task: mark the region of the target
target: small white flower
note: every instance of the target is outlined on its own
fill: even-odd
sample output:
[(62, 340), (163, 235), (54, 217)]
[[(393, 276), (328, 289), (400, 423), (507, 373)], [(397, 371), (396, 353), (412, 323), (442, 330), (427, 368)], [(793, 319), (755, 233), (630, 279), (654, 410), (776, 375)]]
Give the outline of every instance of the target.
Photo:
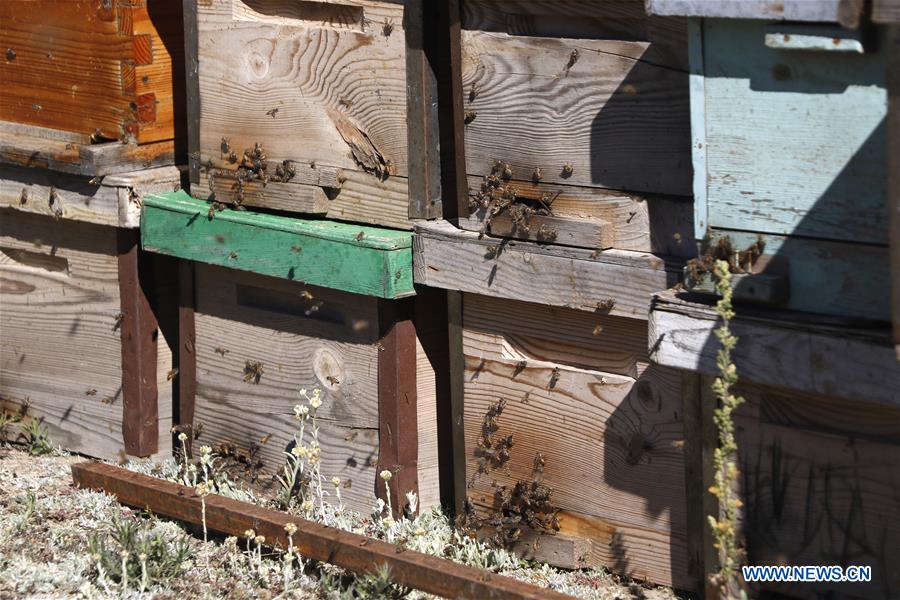
[(261, 535), (259, 535), (255, 537), (254, 541), (259, 545), (261, 545), (265, 543), (266, 539), (266, 537)]
[(331, 480), (332, 483), (336, 488), (340, 486), (341, 482), (340, 478), (335, 476)]
[(379, 475), (383, 480), (387, 482), (388, 480), (389, 482), (392, 477), (392, 475), (391, 471), (387, 470), (382, 470)]
[(247, 529), (249, 530), (245, 530), (244, 535), (245, 537), (250, 538), (250, 539), (255, 538), (256, 535), (254, 530), (252, 529)]
[(395, 522), (395, 520), (390, 516), (388, 516), (383, 519), (384, 524), (389, 527), (393, 526)]
[(212, 449), (209, 445), (204, 445), (200, 447), (200, 451), (201, 455), (208, 455), (212, 453)]
[(297, 525), (292, 522), (288, 522), (290, 523), (285, 524), (284, 528), (286, 532), (289, 536), (293, 536), (297, 531), (298, 530)]
[(183, 442), (187, 440), (187, 436), (186, 434), (182, 432), (183, 433), (179, 433), (178, 438), (179, 441)]
[(198, 470), (197, 469), (196, 465), (192, 464), (188, 466), (188, 470), (190, 473), (194, 473)]
[(426, 534), (426, 530), (422, 527), (418, 527), (413, 533), (417, 536), (422, 536)]
[(306, 388), (302, 388), (299, 390), (299, 394), (304, 397), (307, 396), (307, 390)]
[(322, 401), (319, 394), (314, 394), (314, 395), (309, 401), (311, 407), (316, 409), (320, 407), (322, 405)]
[(301, 510), (308, 512), (308, 511), (312, 510), (314, 505), (312, 500), (307, 499), (309, 500), (304, 501), (301, 506)]

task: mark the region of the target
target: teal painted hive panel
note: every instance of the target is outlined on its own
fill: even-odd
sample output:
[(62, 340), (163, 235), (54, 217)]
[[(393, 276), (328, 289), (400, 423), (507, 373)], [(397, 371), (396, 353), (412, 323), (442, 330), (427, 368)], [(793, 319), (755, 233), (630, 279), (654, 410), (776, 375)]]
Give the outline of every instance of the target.
[(880, 30), (864, 43), (854, 32), (829, 25), (798, 24), (790, 25), (755, 20), (695, 19), (692, 26), (692, 124), (694, 144), (697, 239), (729, 236), (740, 251), (762, 237), (766, 255), (754, 271), (780, 274), (788, 279), (790, 294), (783, 306), (801, 311), (880, 320), (889, 319), (886, 138), (886, 39)]
[(414, 294), (412, 270), (412, 233), (322, 220), (306, 220), (248, 211), (224, 210), (210, 213), (210, 204), (193, 198), (182, 191), (145, 197), (141, 222), (142, 246), (149, 251), (344, 291), (384, 298), (398, 298)]

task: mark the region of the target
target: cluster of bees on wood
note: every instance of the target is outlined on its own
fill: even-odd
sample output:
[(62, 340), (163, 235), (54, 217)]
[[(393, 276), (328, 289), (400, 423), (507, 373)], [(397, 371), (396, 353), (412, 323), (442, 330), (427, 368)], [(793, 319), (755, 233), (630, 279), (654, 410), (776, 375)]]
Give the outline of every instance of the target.
[[(519, 480), (512, 487), (492, 482), (494, 493), (493, 504), (490, 514), (482, 518), (476, 518), (471, 504), (467, 502), (466, 509), (458, 524), (473, 533), (484, 528), (494, 530), (490, 540), (495, 545), (509, 548), (519, 540), (526, 528), (544, 532), (555, 532), (560, 530), (558, 518), (559, 509), (552, 505), (552, 489), (543, 483), (545, 461), (541, 453), (537, 453), (534, 459), (531, 480)], [(474, 451), (479, 469), (468, 486), (473, 486), (475, 478), (501, 468), (508, 470), (509, 453), (513, 445), (513, 434), (494, 439), (499, 427), (498, 420), (506, 405), (506, 399), (501, 399), (488, 408), (483, 420), (481, 434)]]
[(700, 282), (704, 274), (712, 273), (717, 260), (722, 260), (728, 263), (730, 273), (739, 274), (751, 272), (753, 266), (765, 250), (765, 241), (761, 236), (744, 250), (738, 250), (729, 236), (718, 237), (714, 242), (704, 240), (700, 255), (696, 258), (688, 260), (686, 272), (688, 281), (695, 284)]
[[(483, 178), (480, 190), (470, 198), (470, 210), (485, 209), (485, 227), (489, 228), (493, 218), (504, 212), (512, 219), (514, 231), (520, 231), (526, 234), (530, 233), (533, 219), (537, 216), (552, 216), (552, 204), (558, 195), (552, 197), (550, 193), (543, 193), (539, 199), (532, 199), (519, 196), (518, 191), (510, 182), (514, 176), (510, 164), (498, 159), (492, 166), (489, 174)], [(557, 238), (558, 231), (541, 223), (536, 235), (539, 241), (552, 242)], [(536, 168), (532, 174), (532, 181), (537, 184), (543, 177), (541, 168)]]
[[(240, 158), (233, 149), (228, 138), (222, 137), (220, 149), (227, 162), (238, 167), (234, 170), (226, 169), (213, 170), (207, 167), (210, 173), (209, 185), (212, 192), (215, 187), (214, 182), (216, 178), (234, 179), (231, 189), (234, 193), (233, 203), (236, 210), (244, 210), (243, 202), (244, 198), (245, 184), (254, 181), (260, 181), (264, 187), (270, 182), (289, 182), (296, 174), (296, 169), (293, 163), (287, 160), (276, 162), (274, 169), (270, 172), (270, 162), (265, 151), (260, 143), (255, 143), (253, 148), (245, 149)], [(225, 206), (221, 203), (213, 201), (208, 215), (211, 219), (216, 211), (221, 211)]]

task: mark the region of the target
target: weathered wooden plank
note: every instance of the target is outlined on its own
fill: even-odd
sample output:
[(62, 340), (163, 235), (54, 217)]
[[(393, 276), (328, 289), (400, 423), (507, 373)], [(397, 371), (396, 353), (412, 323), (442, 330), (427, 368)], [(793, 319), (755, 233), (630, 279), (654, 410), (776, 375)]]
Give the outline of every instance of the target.
[[(10, 209), (0, 209), (0, 331), (0, 390), (5, 408), (14, 411), (27, 403), (29, 416), (43, 419), (53, 442), (73, 451), (116, 461), (125, 456), (123, 437), (122, 343), (117, 318), (122, 311), (118, 279), (116, 229), (82, 222), (65, 222)], [(171, 394), (166, 387), (166, 375), (172, 363), (164, 338), (157, 339), (158, 364), (156, 368), (159, 409), (159, 452), (164, 454), (170, 451)]]
[[(888, 247), (882, 245), (842, 242), (788, 236), (762, 235), (752, 232), (725, 230), (713, 230), (713, 239), (728, 236), (740, 252), (762, 240), (765, 245), (764, 255), (754, 268), (754, 272), (786, 277), (789, 285), (789, 303), (784, 307), (792, 310), (843, 317), (851, 323), (858, 321), (890, 321), (890, 292), (887, 286), (872, 285), (878, 281), (889, 281)], [(748, 277), (738, 285), (754, 285), (754, 277)]]
[(255, 181), (239, 184), (233, 179), (209, 177), (205, 173), (200, 176), (199, 189), (210, 189), (209, 198), (219, 202), (248, 207), (261, 207), (279, 210), (324, 215), (328, 212), (329, 200), (324, 190), (319, 186), (292, 183), (276, 182), (263, 183)]
[(900, 508), (900, 503), (895, 492), (900, 482), (900, 413), (896, 408), (761, 386), (741, 385), (735, 391), (747, 400), (735, 415), (740, 475), (741, 523), (748, 564), (850, 564), (871, 565), (873, 581), (865, 583), (813, 583), (769, 584), (756, 586), (755, 594), (765, 591), (808, 597), (832, 593), (891, 598), (898, 595), (900, 533), (894, 516)]
[[(611, 325), (610, 335), (585, 312), (464, 295), (465, 414), (466, 459), (469, 497), (482, 515), (491, 513), (496, 484), (511, 486), (518, 480), (530, 481), (534, 457), (539, 451), (546, 462), (542, 481), (553, 490), (550, 503), (564, 511), (560, 518), (561, 534), (594, 542), (587, 562), (659, 583), (686, 586), (687, 574), (684, 469), (681, 453), (681, 388), (680, 373), (646, 366), (645, 349), (633, 343), (634, 352), (622, 348), (616, 326), (630, 327), (639, 335), (645, 325), (638, 320), (604, 317), (600, 323)], [(474, 448), (483, 435), (482, 421), (489, 408), (501, 399), (506, 401), (495, 440), (513, 434), (509, 462), (480, 475)], [(565, 345), (569, 330), (579, 331), (572, 346)], [(629, 364), (644, 363), (637, 373)], [(627, 361), (615, 355), (628, 352)], [(649, 502), (655, 507), (648, 511), (644, 502)]]
[(612, 250), (602, 252), (518, 242), (499, 241), (481, 237), (477, 233), (459, 230), (445, 222), (417, 223), (415, 243), (415, 277), (417, 283), (442, 288), (543, 303), (642, 319), (646, 317), (651, 295), (674, 284), (679, 276), (663, 260), (649, 254)]
[(767, 0), (645, 0), (648, 13), (656, 15), (687, 17), (706, 17), (740, 19), (781, 20), (819, 22), (838, 22), (848, 27), (858, 27), (864, 3), (858, 0), (785, 0), (774, 2)]
[[(547, 195), (552, 199), (552, 208), (555, 216), (566, 220), (567, 226), (559, 229), (563, 233), (568, 225), (580, 219), (600, 219), (612, 224), (612, 248), (652, 253), (676, 257), (695, 257), (697, 247), (694, 237), (693, 204), (689, 198), (677, 196), (646, 195), (584, 186), (558, 185), (529, 182), (516, 187), (517, 195), (534, 201)], [(477, 209), (466, 219), (460, 219), (456, 222), (461, 229), (480, 232), (486, 230), (484, 209)], [(479, 189), (483, 178), (473, 176), (468, 178), (470, 189)]]
[(506, 237), (571, 246), (602, 249), (610, 249), (614, 244), (614, 233), (612, 224), (604, 220), (590, 217), (583, 217), (579, 219), (571, 219), (555, 215), (551, 216), (538, 215), (531, 217), (525, 230), (515, 222), (507, 211), (492, 216), (487, 224), (487, 231), (491, 236)]
[[(378, 317), (375, 299), (198, 263), (195, 267), (195, 346), (197, 373), (194, 427), (199, 434), (198, 443), (214, 445), (232, 444), (241, 454), (253, 456), (262, 463), (261, 472), (267, 475), (279, 472), (285, 461), (284, 454), (299, 426), (293, 418), (293, 406), (301, 402), (296, 390), (321, 388), (323, 403), (318, 411), (324, 475), (351, 482), (341, 491), (345, 502), (356, 510), (369, 511), (374, 499), (378, 452)], [(244, 380), (247, 363), (261, 363), (262, 373), (258, 382)]]
[[(796, 313), (753, 310), (741, 307), (732, 325), (732, 331), (740, 339), (733, 356), (742, 380), (763, 383), (784, 388), (894, 405), (900, 404), (900, 371), (886, 331), (877, 329), (859, 329), (798, 321)], [(670, 291), (657, 297), (650, 315), (649, 343), (653, 360), (659, 364), (709, 374), (717, 373), (716, 355), (719, 345), (713, 333), (718, 320), (712, 305), (683, 300)]]
[[(886, 195), (885, 135), (887, 38), (882, 34), (879, 45), (883, 50), (862, 56), (835, 55), (812, 52), (785, 52), (765, 47), (766, 23), (710, 20), (703, 23), (706, 157), (706, 190), (709, 214), (708, 226), (759, 232), (882, 244), (887, 242), (887, 227), (883, 211)], [(824, 32), (831, 36), (842, 35), (837, 27)]]
[(155, 252), (292, 280), (386, 298), (412, 295), (411, 233), (334, 222), (301, 220), (266, 214), (231, 210), (215, 211), (211, 205), (181, 193), (145, 197), (142, 219), (142, 241), (145, 248)]
[(188, 175), (189, 181), (192, 186), (199, 183), (200, 165), (200, 98), (199, 75), (198, 36), (198, 0), (182, 0), (182, 6), (184, 30), (185, 107)]
[[(377, 378), (378, 382), (378, 468), (380, 472), (387, 470), (393, 474), (390, 483), (390, 499), (395, 518), (405, 513), (407, 508), (406, 494), (410, 492), (418, 493), (418, 449), (417, 354), (416, 330), (413, 320), (413, 300), (394, 301), (378, 300), (379, 349)], [(376, 494), (383, 499), (388, 498), (385, 481), (376, 480)]]
[[(363, 195), (374, 195), (384, 179), (403, 187), (400, 212), (408, 220), (407, 178), (408, 173), (407, 64), (405, 44), (407, 33), (404, 4), (368, 1), (345, 5), (322, 3), (297, 7), (273, 0), (259, 0), (252, 3), (216, 0), (199, 5), (198, 46), (201, 105), (200, 126), (201, 164), (221, 158), (222, 140), (227, 140), (238, 155), (260, 143), (269, 160), (329, 165), (355, 171), (362, 175), (356, 182)], [(431, 113), (419, 111), (423, 119)]]
[(463, 87), (467, 90), (466, 161), (469, 175), (486, 175), (497, 159), (510, 164), (515, 180), (530, 181), (538, 168), (541, 182), (566, 183), (636, 191), (689, 195), (691, 186), (688, 83), (687, 72), (640, 60), (649, 42), (513, 36), (502, 33), (463, 30)]
[(196, 524), (209, 522), (211, 530), (238, 536), (252, 527), (275, 547), (286, 548), (290, 544), (284, 528), (289, 523), (296, 524), (297, 530), (290, 542), (299, 553), (315, 560), (332, 564), (361, 574), (370, 573), (375, 564), (386, 564), (398, 584), (415, 588), (443, 597), (488, 597), (503, 600), (562, 600), (572, 597), (515, 580), (414, 551), (398, 552), (396, 545), (335, 529), (290, 515), (212, 494), (202, 500), (186, 487), (107, 465), (80, 463), (73, 466), (73, 478), (79, 487), (98, 489), (115, 496), (122, 503), (149, 509), (154, 513)]
[(145, 194), (160, 193), (174, 190), (180, 184), (180, 171), (174, 167), (151, 169), (139, 174), (109, 175), (93, 184), (89, 178), (69, 175), (49, 170), (0, 165), (0, 206), (9, 207), (21, 211), (68, 220), (84, 221), (101, 225), (135, 228), (139, 226), (140, 214), (140, 200)]

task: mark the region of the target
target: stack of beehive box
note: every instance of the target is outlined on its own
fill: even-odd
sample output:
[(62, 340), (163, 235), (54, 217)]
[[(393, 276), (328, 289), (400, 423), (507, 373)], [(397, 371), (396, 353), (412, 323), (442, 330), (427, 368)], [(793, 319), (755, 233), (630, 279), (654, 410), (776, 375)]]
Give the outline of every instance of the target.
[[(745, 402), (735, 417), (739, 447), (742, 540), (747, 564), (858, 564), (872, 566), (873, 582), (840, 585), (840, 594), (890, 598), (897, 596), (900, 536), (894, 516), (900, 509), (896, 491), (900, 485), (900, 372), (890, 337), (891, 303), (889, 245), (900, 243), (896, 228), (890, 238), (886, 208), (890, 202), (894, 229), (897, 223), (897, 188), (889, 202), (889, 175), (898, 183), (897, 113), (888, 127), (889, 96), (897, 96), (898, 37), (886, 26), (900, 15), (895, 4), (892, 17), (888, 2), (860, 3), (789, 1), (779, 3), (651, 0), (648, 5), (655, 14), (689, 17), (696, 238), (704, 240), (701, 261), (687, 269), (684, 282), (695, 294), (667, 292), (658, 297), (650, 317), (651, 358), (658, 364), (701, 372), (705, 376), (687, 420), (694, 432), (684, 452), (694, 466), (688, 486), (691, 528), (705, 527), (703, 511), (715, 513), (715, 500), (708, 491), (714, 474), (707, 449), (715, 445), (710, 377), (717, 372), (716, 312), (705, 295), (712, 283), (708, 270), (713, 258), (731, 260), (737, 312), (732, 329), (739, 339), (734, 358)], [(759, 584), (755, 592), (774, 591), (803, 598), (836, 590), (833, 583)], [(699, 537), (691, 549), (696, 574), (716, 571), (719, 554)], [(900, 294), (892, 299), (896, 318)], [(895, 137), (888, 153), (888, 131)], [(894, 264), (894, 286), (900, 281)]]
[(172, 356), (157, 321), (156, 302), (166, 290), (152, 278), (156, 264), (140, 252), (137, 231), (143, 195), (177, 188), (181, 178), (174, 164), (179, 133), (183, 74), (181, 64), (183, 32), (180, 1), (154, 2), (68, 2), (8, 0), (0, 4), (0, 34), (5, 54), (0, 60), (0, 324), (0, 399), (3, 411), (42, 421), (54, 442), (85, 454), (117, 459), (129, 455), (143, 456), (169, 452), (172, 395), (168, 379)]
[(263, 1), (215, 0), (192, 6), (188, 14), (189, 85), (199, 100), (189, 107), (191, 192), (145, 198), (142, 231), (144, 249), (180, 258), (180, 300), (179, 425), (221, 453), (232, 454), (266, 476), (280, 472), (298, 430), (293, 407), (304, 402), (297, 391), (320, 389), (323, 401), (318, 413), (323, 474), (340, 478), (347, 506), (367, 513), (385, 487), (377, 472), (391, 469), (392, 506), (402, 510), (407, 492), (417, 490), (422, 508), (438, 504), (435, 363), (446, 353), (425, 292), (416, 296), (412, 275), (411, 190), (418, 184), (410, 170), (423, 157), (408, 159), (407, 130), (416, 133), (412, 91), (407, 90), (407, 47), (422, 24), (412, 4), (371, 1), (288, 3)]
[[(459, 162), (457, 187), (443, 190), (446, 221), (418, 225), (416, 241), (416, 282), (463, 292), (452, 296), (459, 312), (452, 316), (455, 397), (464, 443), (457, 444), (458, 489), (489, 536), (497, 533), (497, 522), (522, 553), (566, 566), (602, 565), (645, 580), (689, 588), (684, 481), (681, 372), (651, 363), (647, 346), (647, 319), (652, 295), (676, 283), (685, 257), (693, 255), (687, 31), (684, 20), (645, 16), (643, 1), (581, 2), (463, 0), (448, 46), (458, 48), (452, 82), (458, 131), (456, 147), (441, 147)], [(534, 532), (511, 525), (524, 500), (535, 501), (546, 489), (552, 489), (549, 500), (538, 505), (548, 514), (558, 508), (558, 534), (550, 522)], [(537, 493), (518, 499), (524, 488)]]

